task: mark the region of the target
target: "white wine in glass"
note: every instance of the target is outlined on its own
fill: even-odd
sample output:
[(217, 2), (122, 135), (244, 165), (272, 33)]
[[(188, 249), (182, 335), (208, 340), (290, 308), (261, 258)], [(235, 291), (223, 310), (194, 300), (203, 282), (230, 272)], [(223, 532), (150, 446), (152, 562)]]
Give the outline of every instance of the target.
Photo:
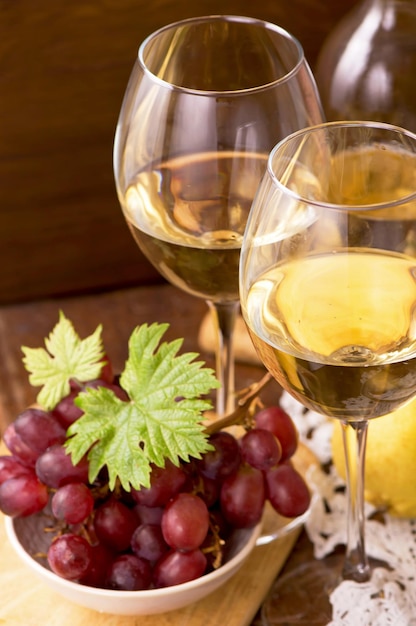
[(241, 243), (248, 214), (258, 185), (265, 170), (268, 153), (277, 141), (294, 131), (322, 120), (321, 106), (315, 83), (299, 42), (279, 27), (256, 19), (234, 16), (211, 16), (194, 18), (166, 26), (148, 37), (142, 44), (127, 87), (117, 127), (114, 150), (114, 168), (118, 197), (129, 228), (140, 249), (166, 279), (178, 288), (207, 301), (218, 332), (217, 375), (222, 387), (218, 391), (216, 412), (220, 415), (233, 410), (235, 397), (233, 342), (234, 325), (239, 308), (238, 272)]
[[(324, 124), (295, 133), (278, 144), (272, 152), (249, 218), (241, 252), (240, 291), (242, 311), (255, 346), (264, 364), (282, 386), (307, 408), (342, 421), (347, 472), (348, 523), (345, 559), (341, 565), (336, 557), (304, 564), (290, 576), (277, 582), (263, 608), (264, 625), (327, 624), (332, 618), (327, 594), (344, 578), (362, 582), (371, 578), (371, 567), (365, 548), (364, 495), (364, 469), (367, 428), (370, 420), (392, 412), (416, 395), (416, 135), (396, 127), (376, 122), (338, 122)], [(355, 433), (354, 446), (350, 446), (349, 429)]]

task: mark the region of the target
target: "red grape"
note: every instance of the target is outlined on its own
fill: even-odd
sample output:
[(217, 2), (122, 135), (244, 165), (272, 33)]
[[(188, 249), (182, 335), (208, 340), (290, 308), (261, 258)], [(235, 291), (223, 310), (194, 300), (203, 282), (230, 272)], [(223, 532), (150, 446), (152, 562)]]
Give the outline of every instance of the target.
[(204, 574), (207, 564), (207, 559), (200, 549), (191, 551), (184, 552), (172, 550), (165, 554), (157, 563), (154, 569), (153, 578), (156, 587), (166, 587), (181, 584), (198, 578)]
[(258, 428), (253, 428), (242, 437), (240, 441), (241, 454), (244, 461), (254, 467), (261, 470), (265, 470), (275, 465), (280, 461), (282, 454), (282, 449), (279, 440), (275, 437), (273, 433), (267, 430)]
[(94, 528), (99, 541), (113, 549), (120, 552), (129, 549), (131, 538), (138, 524), (138, 520), (133, 510), (129, 508), (120, 501), (112, 497), (96, 509), (94, 520)]
[(70, 456), (63, 445), (55, 444), (49, 448), (37, 459), (36, 466), (36, 474), (41, 481), (50, 487), (56, 489), (68, 483), (75, 482), (88, 482), (88, 470), (89, 466), (86, 458), (83, 458), (78, 464), (74, 465)]
[(152, 570), (149, 562), (141, 558), (131, 554), (123, 554), (116, 558), (111, 565), (108, 571), (106, 583), (109, 588), (128, 591), (145, 590), (150, 587), (152, 580)]
[(12, 455), (5, 455), (0, 457), (0, 484), (1, 484), (10, 478), (15, 478), (22, 475), (32, 474), (33, 476), (34, 470), (26, 466), (16, 457)]
[(80, 578), (80, 582), (85, 585), (95, 587), (101, 588), (105, 586), (107, 577), (107, 573), (116, 555), (108, 547), (99, 543), (98, 544), (91, 546), (91, 563), (85, 575)]
[(92, 563), (92, 554), (90, 544), (81, 536), (71, 533), (66, 533), (55, 538), (49, 548), (47, 555), (48, 562), (53, 572), (66, 579), (72, 580), (76, 580), (86, 575)]
[(135, 504), (134, 510), (138, 518), (140, 524), (156, 524), (160, 525), (164, 509), (163, 507), (149, 507), (145, 505)]
[(265, 489), (262, 471), (245, 464), (240, 466), (237, 472), (227, 478), (222, 485), (220, 497), (221, 509), (227, 521), (233, 526), (237, 528), (245, 528), (254, 526), (260, 521), (263, 511), (265, 499)]
[(33, 471), (31, 474), (23, 475), (13, 478), (9, 478), (0, 485), (0, 509), (3, 513), (12, 517), (25, 517), (42, 510), (46, 505), (48, 501), (48, 491), (46, 486), (39, 481)]
[(214, 450), (206, 452), (200, 460), (196, 464), (199, 472), (203, 475), (209, 478), (220, 481), (235, 471), (239, 466), (241, 459), (239, 446), (237, 440), (231, 434), (226, 431), (220, 431), (213, 434), (209, 437), (209, 442), (214, 448)]
[(194, 550), (202, 544), (207, 534), (209, 527), (209, 514), (207, 506), (198, 496), (188, 493), (179, 493), (175, 498), (168, 503), (163, 514), (161, 525), (163, 536), (167, 544), (173, 548), (181, 550)]
[(42, 410), (34, 408), (28, 408), (19, 415), (14, 423), (16, 434), (19, 435), (23, 442), (36, 453), (40, 455), (50, 446), (57, 443), (64, 443), (66, 436), (66, 431), (54, 416)]
[(21, 463), (28, 467), (34, 468), (38, 457), (38, 453), (28, 446), (16, 432), (14, 423), (10, 423), (7, 427), (3, 435), (3, 440), (9, 451), (22, 462)]
[(168, 546), (164, 539), (160, 525), (154, 524), (141, 524), (134, 532), (131, 539), (131, 547), (135, 555), (150, 561), (156, 561), (168, 550)]
[(302, 476), (288, 463), (283, 464), (272, 468), (265, 472), (265, 476), (267, 496), (275, 510), (280, 514), (288, 518), (296, 517), (303, 514), (308, 508), (310, 504), (310, 493), (306, 484)]
[(59, 421), (66, 430), (71, 424), (77, 420), (83, 415), (83, 411), (79, 407), (75, 405), (74, 401), (77, 397), (79, 393), (79, 389), (72, 391), (59, 402), (53, 410), (52, 413)]
[(131, 494), (136, 503), (152, 507), (158, 507), (163, 506), (174, 496), (181, 490), (187, 480), (187, 476), (183, 469), (174, 465), (171, 461), (167, 460), (164, 467), (152, 466), (152, 470), (150, 480), (150, 488), (143, 487), (140, 490), (132, 489)]
[(53, 514), (57, 519), (66, 521), (69, 524), (76, 524), (84, 522), (92, 512), (94, 505), (94, 499), (89, 488), (83, 483), (69, 483), (59, 488), (54, 494), (51, 501), (51, 505)]
[(255, 424), (257, 428), (262, 428), (271, 431), (280, 442), (282, 450), (281, 461), (288, 459), (295, 453), (298, 443), (298, 435), (297, 430), (290, 416), (279, 406), (272, 406), (260, 410), (254, 417)]

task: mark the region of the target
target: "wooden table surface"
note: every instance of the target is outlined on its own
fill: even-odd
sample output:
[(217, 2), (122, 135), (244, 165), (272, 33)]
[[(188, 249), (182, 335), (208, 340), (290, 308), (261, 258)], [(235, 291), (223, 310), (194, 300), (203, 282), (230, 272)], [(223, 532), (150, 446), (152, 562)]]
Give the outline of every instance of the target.
[[(206, 303), (179, 291), (170, 285), (157, 285), (63, 299), (53, 299), (0, 307), (0, 432), (29, 404), (35, 401), (37, 391), (29, 386), (27, 374), (22, 364), (21, 346), (39, 347), (44, 345), (44, 341), (57, 321), (60, 309), (72, 322), (79, 335), (83, 338), (94, 331), (98, 324), (102, 324), (104, 343), (116, 371), (121, 369), (127, 356), (127, 341), (134, 327), (145, 322), (168, 322), (170, 326), (166, 339), (184, 338), (183, 350), (198, 351), (209, 366), (214, 366), (212, 353), (201, 351), (198, 336), (202, 319), (206, 313)], [(260, 379), (264, 373), (262, 366), (239, 362), (237, 366), (237, 388), (242, 388)], [(310, 549), (309, 543), (303, 534), (293, 553), (293, 565), (304, 558)], [(272, 381), (263, 394), (266, 403), (277, 402), (281, 389)], [(260, 622), (258, 616), (252, 623), (257, 626)], [(291, 557), (285, 568), (291, 568)]]

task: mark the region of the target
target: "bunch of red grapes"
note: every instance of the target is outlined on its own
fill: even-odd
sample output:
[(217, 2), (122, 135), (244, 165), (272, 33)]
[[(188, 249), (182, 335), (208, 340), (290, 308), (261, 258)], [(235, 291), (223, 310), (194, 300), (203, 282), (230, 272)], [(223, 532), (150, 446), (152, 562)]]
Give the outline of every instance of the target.
[[(50, 412), (28, 407), (4, 432), (4, 441), (11, 455), (0, 456), (0, 510), (11, 517), (49, 514), (54, 535), (46, 556), (51, 570), (64, 578), (95, 587), (128, 590), (140, 590), (170, 586), (193, 580), (219, 566), (227, 539), (233, 529), (254, 527), (260, 520), (267, 499), (280, 515), (291, 518), (303, 514), (309, 506), (310, 494), (302, 477), (294, 468), (290, 460), (298, 445), (297, 431), (290, 417), (278, 406), (263, 408), (254, 415), (252, 425), (239, 440), (223, 429), (210, 435), (209, 440), (214, 449), (201, 457), (176, 466), (168, 460), (163, 468), (153, 466), (150, 487), (128, 492), (118, 486), (110, 492), (106, 472), (102, 471), (93, 485), (88, 482), (88, 462), (85, 457), (75, 467), (64, 446), (68, 426), (83, 414), (73, 401), (80, 389), (75, 389)], [(90, 385), (109, 385), (122, 399), (126, 393), (114, 382), (96, 381)]]

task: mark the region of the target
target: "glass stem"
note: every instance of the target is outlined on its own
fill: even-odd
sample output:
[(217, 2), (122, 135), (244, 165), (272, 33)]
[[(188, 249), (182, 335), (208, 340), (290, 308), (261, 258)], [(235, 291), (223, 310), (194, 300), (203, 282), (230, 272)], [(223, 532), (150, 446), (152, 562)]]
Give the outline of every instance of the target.
[(219, 418), (233, 411), (235, 407), (235, 389), (234, 346), (233, 342), (235, 325), (239, 309), (239, 302), (221, 303), (208, 302), (217, 338), (216, 357), (216, 374), (221, 386), (217, 389), (216, 412)]
[(347, 524), (347, 538), (346, 555), (342, 578), (362, 582), (367, 581), (370, 576), (370, 569), (365, 547), (365, 521), (364, 498), (365, 470), (365, 456), (368, 424), (367, 420), (352, 422), (342, 421), (343, 440), (346, 466), (346, 476), (348, 503)]

